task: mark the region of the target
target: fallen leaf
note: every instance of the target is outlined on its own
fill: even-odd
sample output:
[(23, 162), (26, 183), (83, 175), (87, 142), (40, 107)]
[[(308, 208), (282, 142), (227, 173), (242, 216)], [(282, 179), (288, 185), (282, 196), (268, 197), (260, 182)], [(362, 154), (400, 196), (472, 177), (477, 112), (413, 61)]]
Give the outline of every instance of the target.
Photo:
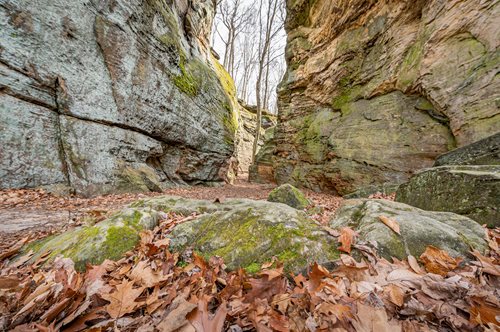
[(413, 270), (415, 272), (422, 275), (425, 274), (425, 273), (420, 266), (417, 261), (415, 257), (411, 255), (409, 255), (408, 258), (408, 262), (410, 266)]
[(108, 294), (101, 294), (102, 298), (110, 302), (105, 308), (111, 317), (115, 319), (121, 317), (126, 314), (133, 312), (141, 304), (134, 301), (142, 294), (144, 287), (133, 289), (134, 281), (129, 281), (123, 280), (122, 283), (116, 286), (116, 291), (112, 293)]
[(462, 260), (461, 258), (452, 258), (446, 251), (442, 250), (430, 245), (426, 249), (424, 253), (420, 257), (421, 261), (424, 263), (425, 267), (428, 272), (438, 274), (444, 276), (450, 271), (454, 270)]
[(387, 217), (381, 215), (379, 218), (383, 223), (396, 233), (400, 235), (400, 227), (398, 223), (398, 222)]
[(338, 239), (338, 240), (341, 244), (341, 245), (338, 249), (345, 252), (350, 253), (351, 251), (351, 247), (354, 241), (354, 237), (356, 236), (356, 232), (350, 228), (348, 227), (343, 227), (340, 231), (340, 235)]
[(493, 259), (486, 257), (476, 250), (473, 250), (471, 253), (478, 259), (481, 264), (482, 270), (483, 272), (496, 276), (500, 276), (500, 267), (494, 263)]
[(397, 321), (389, 321), (387, 314), (384, 308), (374, 307), (357, 302), (357, 319), (352, 321), (354, 326), (357, 331), (370, 332), (398, 332), (402, 331), (401, 323)]
[(492, 323), (496, 325), (500, 325), (500, 320), (497, 318), (500, 318), (500, 308), (498, 305), (494, 305), (487, 303), (484, 299), (478, 298), (472, 298), (473, 304), (471, 308), (471, 321), (484, 325), (488, 323)]
[(188, 316), (188, 319), (193, 326), (197, 332), (218, 332), (222, 331), (227, 313), (227, 306), (225, 301), (220, 305), (212, 319), (209, 318), (208, 305), (207, 296), (197, 300), (198, 305), (196, 309), (191, 312)]
[(404, 302), (404, 293), (402, 289), (396, 285), (392, 284), (390, 284), (383, 289), (387, 293), (389, 301), (396, 305), (400, 307), (403, 306)]
[(0, 276), (0, 289), (9, 289), (17, 287), (20, 283), (21, 281), (18, 277), (12, 276)]
[(186, 301), (183, 297), (179, 296), (171, 303), (170, 307), (175, 308), (155, 327), (161, 332), (171, 332), (175, 331), (179, 329), (188, 323), (186, 316), (197, 307), (197, 305)]

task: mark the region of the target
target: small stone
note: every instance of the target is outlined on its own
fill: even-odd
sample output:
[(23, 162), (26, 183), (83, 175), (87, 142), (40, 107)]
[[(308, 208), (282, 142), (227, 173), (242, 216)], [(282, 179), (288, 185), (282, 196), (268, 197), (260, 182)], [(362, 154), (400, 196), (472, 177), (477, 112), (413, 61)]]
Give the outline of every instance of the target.
[(268, 198), (268, 202), (273, 202), (282, 203), (297, 209), (303, 209), (307, 208), (310, 204), (309, 200), (306, 197), (300, 190), (293, 186), (289, 184), (284, 184), (274, 189), (269, 195)]

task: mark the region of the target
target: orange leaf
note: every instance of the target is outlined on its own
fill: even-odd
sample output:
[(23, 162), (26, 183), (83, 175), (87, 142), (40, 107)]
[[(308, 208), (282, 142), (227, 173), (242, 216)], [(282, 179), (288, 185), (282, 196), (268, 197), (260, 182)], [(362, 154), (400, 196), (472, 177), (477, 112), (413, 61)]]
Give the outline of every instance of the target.
[(351, 251), (351, 247), (354, 241), (354, 237), (356, 236), (356, 232), (350, 228), (349, 227), (345, 227), (340, 230), (340, 235), (338, 239), (338, 240), (341, 244), (341, 245), (338, 249), (345, 252), (350, 253)]
[(428, 272), (438, 274), (444, 276), (450, 271), (455, 269), (461, 261), (461, 258), (453, 258), (445, 251), (439, 249), (433, 246), (428, 246), (425, 251), (420, 257), (421, 261), (424, 263), (425, 267)]
[(475, 322), (484, 325), (488, 323), (492, 323), (496, 325), (500, 325), (500, 321), (496, 319), (500, 316), (500, 309), (497, 305), (493, 305), (488, 303), (483, 299), (479, 298), (474, 298), (473, 301), (475, 305), (471, 307), (471, 315), (470, 319)]
[(383, 216), (379, 216), (379, 218), (382, 222), (396, 233), (400, 235), (400, 227), (398, 223), (394, 220), (390, 219), (387, 217)]

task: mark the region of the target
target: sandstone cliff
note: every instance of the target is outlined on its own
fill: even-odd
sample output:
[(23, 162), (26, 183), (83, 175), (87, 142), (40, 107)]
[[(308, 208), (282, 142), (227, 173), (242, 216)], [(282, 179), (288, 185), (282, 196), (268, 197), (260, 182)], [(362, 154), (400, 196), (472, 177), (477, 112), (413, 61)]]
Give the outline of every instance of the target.
[(73, 190), (84, 195), (124, 191), (159, 190), (169, 184), (191, 184), (220, 182), (226, 180), (235, 146), (238, 116), (233, 81), (211, 54), (208, 42), (214, 11), (213, 0), (192, 1), (182, 0), (71, 1), (55, 0), (8, 0), (0, 2), (0, 188), (43, 187)]
[(280, 111), (275, 139), (277, 146), (274, 159), (275, 175), (279, 183), (288, 182), (318, 190), (332, 191), (345, 194), (363, 186), (404, 182), (415, 170), (432, 165), (437, 156), (453, 148), (465, 145), (500, 131), (500, 82), (498, 74), (500, 59), (498, 25), (500, 18), (499, 2), (474, 0), (428, 1), (294, 0), (287, 2), (288, 16), (286, 26), (288, 37), (287, 56), (288, 70), (279, 90)]

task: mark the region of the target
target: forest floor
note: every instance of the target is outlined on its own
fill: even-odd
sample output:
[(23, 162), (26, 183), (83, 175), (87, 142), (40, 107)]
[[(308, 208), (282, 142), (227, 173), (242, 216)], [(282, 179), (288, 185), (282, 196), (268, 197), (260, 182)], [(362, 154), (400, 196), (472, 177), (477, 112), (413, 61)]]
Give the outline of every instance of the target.
[[(10, 248), (12, 244), (29, 235), (32, 238), (38, 238), (61, 232), (73, 227), (82, 225), (89, 222), (101, 221), (114, 212), (123, 208), (132, 202), (144, 198), (165, 195), (173, 195), (188, 198), (209, 200), (235, 198), (243, 198), (259, 200), (267, 199), (269, 192), (276, 187), (271, 184), (255, 184), (242, 180), (238, 180), (233, 184), (229, 184), (219, 187), (184, 187), (169, 189), (160, 194), (156, 192), (135, 194), (118, 194), (99, 196), (91, 198), (84, 198), (76, 196), (64, 197), (58, 197), (41, 190), (0, 190), (0, 252)], [(342, 198), (334, 195), (314, 192), (305, 190), (305, 194), (315, 205), (323, 207), (324, 214), (314, 217), (320, 219), (325, 223), (340, 205)]]
[[(172, 332), (315, 331), (360, 332), (475, 331), (499, 331), (500, 303), (500, 230), (484, 230), (489, 247), (485, 255), (473, 250), (467, 259), (451, 257), (445, 252), (430, 245), (418, 260), (411, 255), (404, 262), (394, 259), (390, 262), (378, 256), (371, 245), (358, 240), (356, 232), (347, 227), (340, 230), (329, 229), (325, 223), (341, 203), (342, 198), (326, 194), (305, 193), (315, 204), (323, 207), (323, 213), (312, 217), (340, 242), (343, 253), (330, 270), (318, 264), (311, 265), (306, 274), (292, 275), (285, 272), (282, 263), (274, 259), (262, 265), (260, 272), (250, 276), (243, 269), (227, 272), (221, 257), (212, 257), (207, 261), (193, 252), (187, 257), (176, 252), (170, 252), (168, 235), (176, 225), (191, 218), (167, 213), (154, 230), (141, 233), (140, 243), (116, 262), (106, 260), (100, 265), (87, 267), (85, 272), (77, 272), (70, 258), (58, 258), (47, 266), (48, 252), (33, 260), (33, 252), (24, 253), (16, 258), (23, 244), (36, 238), (85, 223), (87, 219), (102, 220), (111, 213), (138, 199), (165, 194), (201, 199), (218, 200), (233, 198), (265, 199), (273, 186), (238, 183), (218, 188), (176, 188), (163, 193), (112, 195), (86, 199), (76, 197), (60, 198), (40, 191), (12, 190), (0, 192), (0, 226), (2, 231), (0, 254), (0, 330), (25, 331), (113, 331)], [(359, 254), (355, 257), (350, 256), (351, 248)]]

